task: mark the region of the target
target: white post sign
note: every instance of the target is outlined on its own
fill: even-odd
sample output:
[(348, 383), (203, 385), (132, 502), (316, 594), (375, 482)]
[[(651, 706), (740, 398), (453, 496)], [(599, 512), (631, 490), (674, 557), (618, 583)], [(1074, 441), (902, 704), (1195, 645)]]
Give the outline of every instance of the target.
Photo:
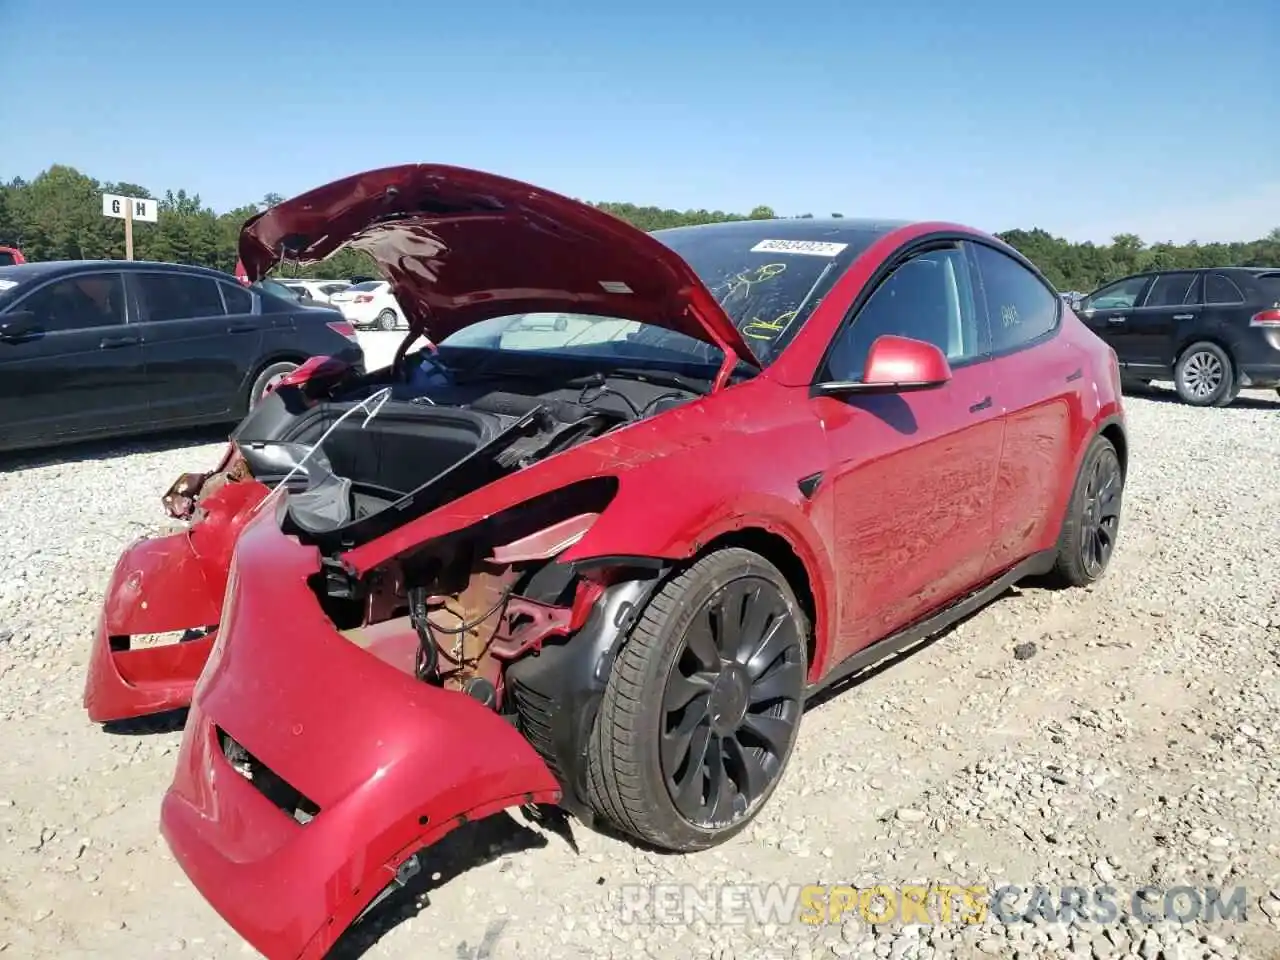
[(110, 194), (102, 194), (102, 212), (104, 216), (125, 220), (126, 258), (133, 261), (133, 249), (132, 226), (134, 221), (154, 223), (158, 221), (157, 203), (154, 199), (128, 197)]

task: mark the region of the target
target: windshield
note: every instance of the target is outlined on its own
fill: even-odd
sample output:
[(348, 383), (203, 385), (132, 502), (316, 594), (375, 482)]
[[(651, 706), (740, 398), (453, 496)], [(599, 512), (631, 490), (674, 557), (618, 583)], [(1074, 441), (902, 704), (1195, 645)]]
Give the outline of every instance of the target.
[[(653, 236), (679, 254), (701, 278), (765, 367), (775, 360), (849, 263), (882, 233), (877, 228), (843, 229), (831, 236), (814, 230), (801, 238), (790, 224), (744, 222), (708, 230), (696, 227), (654, 231)], [(724, 355), (718, 347), (665, 328), (617, 318), (571, 313), (528, 313), (489, 319), (464, 328), (440, 342), (440, 348), (463, 347), (522, 353), (540, 353), (618, 361), (719, 365)], [(770, 238), (771, 229), (783, 238)]]
[(0, 266), (8, 266), (16, 264), (16, 258), (12, 252), (5, 250), (0, 250)]
[(830, 242), (806, 238), (780, 239), (761, 235), (761, 229), (767, 230), (771, 224), (758, 224), (754, 229), (728, 230), (673, 229), (655, 232), (654, 236), (676, 252), (692, 267), (764, 364), (773, 361), (845, 267), (875, 236), (863, 242), (860, 234), (841, 233)]

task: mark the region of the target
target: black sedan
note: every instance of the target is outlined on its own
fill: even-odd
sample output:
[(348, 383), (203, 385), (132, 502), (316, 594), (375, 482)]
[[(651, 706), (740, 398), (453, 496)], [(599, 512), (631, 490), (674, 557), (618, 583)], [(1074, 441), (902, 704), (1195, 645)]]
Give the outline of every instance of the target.
[(138, 261), (59, 261), (0, 267), (0, 451), (42, 447), (78, 440), (135, 434), (196, 425), (239, 421), (266, 391), (308, 357), (328, 355), (363, 368), (364, 356), (352, 327), (334, 310), (303, 305), (260, 286), (245, 287), (228, 274), (204, 268)]

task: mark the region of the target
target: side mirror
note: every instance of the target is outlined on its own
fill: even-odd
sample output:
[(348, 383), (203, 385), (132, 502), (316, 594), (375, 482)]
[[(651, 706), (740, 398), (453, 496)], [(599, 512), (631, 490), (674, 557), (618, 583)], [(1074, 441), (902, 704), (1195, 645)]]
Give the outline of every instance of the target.
[(17, 310), (0, 316), (0, 341), (7, 342), (17, 341), (38, 332), (40, 328), (35, 314), (28, 310)]
[(916, 339), (891, 335), (883, 335), (874, 341), (868, 353), (863, 379), (859, 381), (836, 381), (817, 384), (815, 394), (826, 396), (838, 396), (856, 393), (881, 392), (904, 392), (940, 387), (951, 380), (951, 369), (944, 354), (936, 345)]

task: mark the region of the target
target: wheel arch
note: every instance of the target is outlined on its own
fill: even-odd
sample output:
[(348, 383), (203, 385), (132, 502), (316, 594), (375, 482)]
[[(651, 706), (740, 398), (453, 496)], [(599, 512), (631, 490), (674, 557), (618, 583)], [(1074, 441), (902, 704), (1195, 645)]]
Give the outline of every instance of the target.
[(686, 500), (664, 529), (636, 522), (634, 517), (646, 515), (640, 504), (631, 504), (642, 512), (635, 514), (624, 508), (626, 486), (605, 512), (600, 523), (560, 559), (567, 563), (606, 557), (646, 557), (684, 566), (717, 549), (735, 546), (753, 550), (771, 562), (783, 574), (810, 622), (809, 678), (819, 677), (827, 662), (837, 614), (834, 592), (828, 585), (834, 583), (835, 569), (820, 522), (786, 499), (765, 494), (739, 495), (733, 504)]
[(1213, 331), (1188, 335), (1180, 340), (1174, 354), (1174, 371), (1176, 376), (1176, 367), (1190, 347), (1198, 343), (1209, 343), (1221, 349), (1226, 355), (1232, 367), (1232, 372), (1234, 376), (1238, 367), (1238, 362), (1228, 339)]
[(250, 405), (250, 392), (253, 386), (264, 371), (273, 364), (287, 362), (300, 366), (312, 357), (301, 351), (286, 348), (273, 351), (259, 358), (249, 369), (249, 374), (242, 383), (239, 394), (239, 404), (247, 410)]
[(811, 678), (814, 674), (815, 662), (819, 653), (818, 613), (814, 591), (811, 582), (812, 574), (787, 538), (764, 527), (750, 526), (720, 534), (708, 542), (690, 559), (694, 560), (722, 549), (737, 548), (745, 549), (762, 557), (778, 569), (794, 594), (809, 623), (810, 631), (807, 640), (807, 657)]
[(1110, 441), (1115, 448), (1120, 463), (1122, 478), (1127, 480), (1129, 471), (1129, 445), (1126, 431), (1122, 421), (1117, 417), (1111, 417), (1103, 423), (1097, 433)]

